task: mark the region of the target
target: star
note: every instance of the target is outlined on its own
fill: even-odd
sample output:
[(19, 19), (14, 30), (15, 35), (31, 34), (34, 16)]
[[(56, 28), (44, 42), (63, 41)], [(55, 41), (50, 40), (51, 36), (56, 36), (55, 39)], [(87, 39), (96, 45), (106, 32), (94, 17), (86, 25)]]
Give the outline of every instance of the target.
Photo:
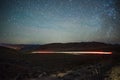
[(72, 2), (72, 0), (69, 0), (69, 2)]
[[(117, 0), (90, 0), (13, 0), (11, 1), (7, 0), (3, 0), (1, 1), (0, 2), (0, 13), (1, 11), (0, 20), (0, 32), (2, 33), (0, 37), (1, 41), (0, 42), (4, 42), (4, 36), (3, 38), (4, 34), (15, 33), (13, 34), (8, 35), (8, 39), (6, 41), (10, 43), (17, 43), (19, 36), (22, 39), (21, 42), (26, 43), (30, 43), (32, 42), (37, 44), (38, 43), (40, 44), (53, 42), (66, 42), (85, 41), (96, 41), (107, 42), (108, 40), (112, 42), (119, 41), (113, 38), (120, 34), (119, 27), (120, 17), (119, 12), (120, 14), (119, 7), (119, 1)], [(27, 36), (28, 38), (25, 37)]]

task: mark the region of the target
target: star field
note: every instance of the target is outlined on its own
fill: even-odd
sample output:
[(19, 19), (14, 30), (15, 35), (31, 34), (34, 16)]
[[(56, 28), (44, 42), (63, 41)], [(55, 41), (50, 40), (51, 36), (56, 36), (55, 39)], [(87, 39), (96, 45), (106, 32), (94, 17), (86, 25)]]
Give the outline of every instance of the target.
[(119, 4), (119, 0), (1, 0), (0, 3), (0, 13), (1, 11), (0, 18), (0, 43), (8, 43), (29, 44), (43, 44), (47, 43), (64, 42), (74, 42), (97, 41), (102, 42), (119, 43), (120, 41), (119, 31), (120, 29), (120, 14), (119, 16), (120, 11)]

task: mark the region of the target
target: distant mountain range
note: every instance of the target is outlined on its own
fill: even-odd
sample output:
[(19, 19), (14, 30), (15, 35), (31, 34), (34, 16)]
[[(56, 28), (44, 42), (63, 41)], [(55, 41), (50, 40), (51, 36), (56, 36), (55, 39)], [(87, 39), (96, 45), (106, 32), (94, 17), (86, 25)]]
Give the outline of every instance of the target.
[(77, 43), (79, 42), (75, 42), (73, 43), (54, 43), (41, 45), (27, 44), (1, 44), (0, 46), (3, 46), (9, 48), (16, 49), (17, 50), (30, 52), (33, 51), (115, 51), (120, 52), (120, 45), (118, 44), (110, 44), (98, 42), (81, 42)]
[(14, 49), (17, 50), (26, 51), (30, 51), (35, 49), (41, 46), (42, 45), (29, 44), (0, 44), (0, 46), (2, 46), (8, 48)]

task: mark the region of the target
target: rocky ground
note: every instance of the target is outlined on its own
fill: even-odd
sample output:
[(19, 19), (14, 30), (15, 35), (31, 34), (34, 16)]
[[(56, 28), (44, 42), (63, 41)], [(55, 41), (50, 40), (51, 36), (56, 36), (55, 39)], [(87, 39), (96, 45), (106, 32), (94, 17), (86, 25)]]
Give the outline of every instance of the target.
[[(37, 70), (39, 71), (33, 70), (35, 69), (30, 69), (26, 70), (25, 68), (15, 65), (9, 65), (11, 64), (4, 65), (0, 64), (1, 71), (2, 70), (4, 71), (2, 72), (0, 72), (0, 78), (1, 78), (0, 80), (120, 80), (120, 66), (119, 64), (115, 65), (114, 66), (114, 62), (110, 61), (101, 61), (101, 62), (89, 64), (85, 64), (77, 66), (73, 68), (71, 68), (71, 70), (58, 71), (52, 72), (48, 72)], [(5, 70), (9, 70), (10, 71), (5, 71), (8, 73), (3, 73)], [(8, 77), (10, 78), (7, 78)]]
[(120, 80), (120, 66), (116, 66), (112, 68), (109, 73), (109, 77), (105, 80)]
[(79, 56), (68, 54), (26, 54), (22, 53), (9, 49), (5, 48), (1, 48), (0, 53), (0, 80), (120, 80), (120, 63), (119, 65), (120, 60), (119, 55), (79, 55)]
[(10, 80), (119, 80), (120, 78), (120, 76), (117, 74), (120, 74), (118, 71), (120, 70), (120, 67), (116, 67), (114, 68), (113, 66), (112, 70), (112, 72), (110, 68), (112, 67), (112, 63), (110, 62), (99, 62), (101, 63), (94, 64), (84, 65), (78, 66), (78, 67), (68, 71), (64, 72), (60, 72), (52, 73), (50, 74), (46, 72), (42, 72), (38, 71), (39, 72), (32, 72), (26, 73), (22, 74), (24, 73), (19, 74), (15, 77), (13, 77), (15, 78)]

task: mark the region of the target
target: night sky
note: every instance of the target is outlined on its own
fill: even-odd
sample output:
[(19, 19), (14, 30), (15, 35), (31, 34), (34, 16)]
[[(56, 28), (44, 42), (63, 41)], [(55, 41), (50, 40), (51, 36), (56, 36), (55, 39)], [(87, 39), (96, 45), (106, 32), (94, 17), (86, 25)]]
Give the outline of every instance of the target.
[(73, 42), (87, 42), (94, 41), (101, 42), (116, 43), (120, 43), (120, 0), (0, 0), (0, 43), (25, 44), (38, 44), (55, 43), (62, 42), (60, 43)]

